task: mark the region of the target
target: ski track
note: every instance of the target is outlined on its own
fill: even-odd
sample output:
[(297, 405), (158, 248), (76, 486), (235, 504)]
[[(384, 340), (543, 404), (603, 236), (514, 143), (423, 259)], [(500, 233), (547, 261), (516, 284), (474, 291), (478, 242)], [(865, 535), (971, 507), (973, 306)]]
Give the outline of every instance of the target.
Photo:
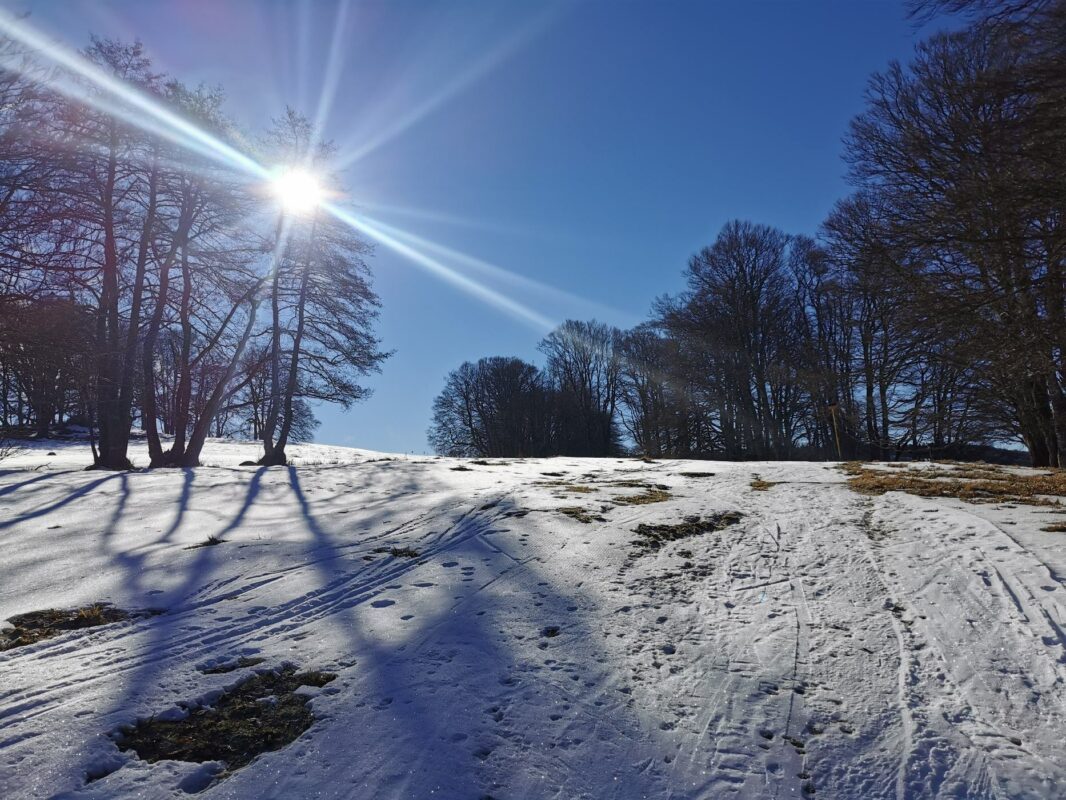
[[(164, 613), (64, 635), (0, 654), (0, 798), (184, 797), (203, 768), (175, 761), (149, 765), (117, 750), (108, 733), (179, 704), (205, 702), (252, 671), (205, 676), (199, 668), (257, 654), (264, 670), (285, 663), (337, 672), (338, 678), (311, 701), (317, 722), (303, 737), (203, 791), (203, 797), (548, 798), (884, 798), (1043, 798), (1066, 782), (1058, 747), (1066, 730), (1066, 548), (1040, 529), (1039, 512), (892, 495), (872, 499), (852, 493), (830, 465), (569, 459), (495, 460), (458, 472), (456, 460), (401, 458), (307, 445), (296, 469), (234, 470), (252, 448), (215, 442), (205, 454), (219, 466), (190, 471), (103, 476), (73, 470), (79, 451), (57, 443), (55, 461), (33, 450), (0, 474), (0, 541), (9, 557), (0, 567), (1, 616), (103, 600)], [(639, 555), (633, 545), (636, 527), (726, 511), (742, 512), (740, 523)], [(671, 499), (643, 505), (614, 505), (611, 499), (643, 491), (610, 484), (621, 479), (667, 484)], [(562, 506), (581, 506), (607, 519), (584, 524), (556, 512)], [(777, 485), (763, 492), (748, 486), (755, 473)], [(189, 549), (209, 534), (222, 535), (223, 545)], [(374, 551), (391, 547), (414, 548), (414, 559)], [(716, 473), (710, 478), (684, 478), (685, 471)]]

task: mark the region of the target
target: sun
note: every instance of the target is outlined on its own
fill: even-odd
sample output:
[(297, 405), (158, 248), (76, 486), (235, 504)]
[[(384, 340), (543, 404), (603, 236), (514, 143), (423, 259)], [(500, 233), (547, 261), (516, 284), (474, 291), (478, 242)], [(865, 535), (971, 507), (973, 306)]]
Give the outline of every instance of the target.
[(298, 215), (308, 214), (319, 206), (325, 200), (325, 193), (317, 176), (311, 172), (301, 168), (284, 168), (271, 180), (271, 190), (285, 211)]

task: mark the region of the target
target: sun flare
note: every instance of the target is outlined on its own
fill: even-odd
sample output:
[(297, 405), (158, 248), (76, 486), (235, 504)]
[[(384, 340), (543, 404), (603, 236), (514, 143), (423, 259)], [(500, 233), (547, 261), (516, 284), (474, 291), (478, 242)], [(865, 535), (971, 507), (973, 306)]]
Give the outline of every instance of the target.
[(287, 168), (276, 175), (271, 182), (271, 190), (286, 211), (295, 214), (308, 214), (322, 204), (325, 199), (325, 193), (317, 176), (307, 170), (299, 168)]

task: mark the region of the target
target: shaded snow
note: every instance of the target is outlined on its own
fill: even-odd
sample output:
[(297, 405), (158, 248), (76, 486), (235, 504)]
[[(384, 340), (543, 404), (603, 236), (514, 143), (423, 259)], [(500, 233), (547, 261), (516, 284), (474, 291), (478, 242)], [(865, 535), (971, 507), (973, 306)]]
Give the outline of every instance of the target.
[[(293, 449), (295, 468), (237, 467), (256, 446), (209, 443), (200, 469), (115, 474), (83, 471), (85, 446), (42, 442), (0, 466), (0, 616), (106, 600), (128, 610), (161, 609), (165, 614), (72, 633), (0, 654), (0, 797), (182, 797), (197, 789), (203, 798), (789, 798), (1053, 797), (1066, 780), (1060, 749), (1066, 730), (1066, 537), (1038, 530), (1051, 519), (1046, 508), (979, 506), (893, 494), (871, 499), (851, 492), (831, 465), (567, 459), (492, 462), (455, 472), (455, 461), (306, 445)], [(152, 714), (181, 718), (184, 703), (206, 703), (253, 672), (285, 664), (337, 672), (337, 680), (311, 694), (316, 723), (294, 743), (213, 784), (221, 764), (145, 763), (119, 751), (107, 734)], [(738, 524), (637, 555), (635, 527), (733, 511), (744, 514)], [(611, 505), (611, 498), (643, 490), (608, 485), (619, 478), (666, 485), (671, 499), (643, 505)], [(217, 675), (200, 671), (244, 657), (263, 663)], [(554, 510), (580, 506), (606, 519), (583, 524)], [(752, 475), (779, 485), (752, 492)], [(219, 546), (186, 549), (211, 536), (224, 540)], [(591, 487), (593, 492), (569, 492), (552, 481)], [(379, 551), (412, 547), (415, 559)]]

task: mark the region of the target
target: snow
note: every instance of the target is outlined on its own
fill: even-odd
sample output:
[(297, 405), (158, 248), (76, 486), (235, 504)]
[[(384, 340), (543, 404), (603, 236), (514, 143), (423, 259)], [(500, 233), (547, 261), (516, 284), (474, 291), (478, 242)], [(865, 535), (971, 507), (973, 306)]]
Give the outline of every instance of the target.
[[(79, 631), (0, 654), (0, 798), (168, 798), (199, 791), (204, 798), (789, 798), (1017, 798), (1054, 796), (1066, 780), (1060, 744), (1066, 732), (1066, 537), (1039, 530), (1051, 519), (1046, 508), (978, 505), (892, 493), (876, 499), (851, 492), (835, 465), (572, 459), (470, 462), (307, 445), (293, 449), (294, 468), (238, 467), (257, 455), (255, 445), (210, 442), (199, 469), (124, 473), (84, 472), (85, 445), (45, 441), (0, 464), (0, 619), (32, 610), (107, 601), (127, 610), (161, 609), (162, 614)], [(337, 673), (323, 689), (305, 691), (317, 721), (302, 737), (217, 782), (221, 763), (146, 762), (118, 749), (108, 734), (151, 715), (180, 718), (189, 703), (207, 703), (252, 673), (285, 664)], [(636, 556), (634, 528), (730, 511), (745, 515), (738, 524)], [(611, 497), (642, 492), (609, 484), (622, 478), (669, 486), (669, 501), (612, 506)], [(217, 675), (199, 671), (245, 656), (265, 659), (260, 665)], [(607, 518), (587, 525), (556, 512), (562, 506), (584, 506)], [(374, 551), (394, 546), (414, 548), (417, 559)], [(567, 493), (553, 480), (590, 486), (591, 493)], [(777, 484), (765, 492), (749, 488), (754, 474)], [(210, 536), (221, 545), (186, 549)]]

